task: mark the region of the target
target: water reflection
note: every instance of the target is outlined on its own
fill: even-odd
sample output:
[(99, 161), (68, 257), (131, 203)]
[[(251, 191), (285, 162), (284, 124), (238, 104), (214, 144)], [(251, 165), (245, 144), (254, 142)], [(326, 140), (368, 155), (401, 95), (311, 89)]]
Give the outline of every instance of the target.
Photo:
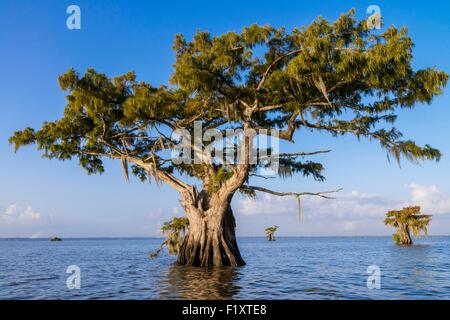
[(213, 299), (217, 300), (226, 299), (231, 299), (238, 294), (241, 288), (238, 284), (239, 280), (239, 269), (230, 267), (221, 267), (203, 268), (180, 266), (175, 264), (169, 268), (165, 278), (161, 281), (163, 282), (161, 288), (165, 288), (160, 293), (160, 299)]

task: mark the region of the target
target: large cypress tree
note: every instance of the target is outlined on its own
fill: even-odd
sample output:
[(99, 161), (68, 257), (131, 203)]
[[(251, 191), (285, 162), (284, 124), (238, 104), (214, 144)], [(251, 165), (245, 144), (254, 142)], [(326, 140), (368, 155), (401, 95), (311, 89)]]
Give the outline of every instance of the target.
[[(198, 163), (173, 162), (167, 151), (179, 148), (180, 140), (171, 140), (171, 133), (178, 130), (193, 134), (195, 123), (201, 123), (203, 132), (212, 128), (223, 132), (231, 127), (259, 132), (263, 129), (287, 142), (293, 142), (294, 132), (301, 131), (327, 132), (337, 136), (348, 134), (378, 141), (390, 157), (399, 160), (403, 157), (410, 160), (439, 160), (441, 153), (428, 145), (422, 147), (409, 140), (402, 139), (402, 135), (394, 126), (397, 109), (411, 109), (418, 103), (430, 104), (433, 98), (442, 92), (448, 78), (445, 73), (434, 68), (415, 70), (411, 66), (413, 43), (406, 30), (390, 27), (380, 34), (369, 30), (365, 21), (357, 22), (353, 11), (342, 15), (333, 23), (319, 17), (306, 28), (295, 29), (289, 32), (269, 26), (253, 25), (239, 32), (230, 32), (217, 36), (199, 31), (190, 42), (181, 35), (176, 36), (174, 47), (176, 60), (170, 86), (154, 86), (137, 80), (132, 72), (112, 79), (91, 69), (82, 76), (72, 69), (59, 78), (60, 87), (68, 93), (65, 111), (61, 119), (46, 123), (37, 131), (31, 128), (16, 132), (10, 139), (16, 149), (35, 142), (45, 157), (63, 160), (76, 158), (89, 174), (104, 172), (103, 161), (107, 158), (121, 160), (127, 180), (129, 165), (133, 174), (144, 180), (152, 178), (166, 183), (178, 191), (189, 222), (189, 229), (179, 253), (178, 263), (189, 265), (244, 265), (235, 239), (235, 222), (231, 207), (233, 196), (239, 191), (252, 196), (256, 191), (285, 196), (301, 196), (302, 192), (278, 192), (248, 184), (249, 178), (261, 167), (268, 165), (262, 157), (255, 164), (249, 160), (255, 140), (247, 137), (231, 148), (239, 152), (241, 161), (216, 161), (213, 154)], [(323, 181), (322, 164), (301, 159), (318, 152), (299, 152), (272, 154), (271, 158), (277, 158), (281, 175), (302, 174)], [(315, 194), (327, 198), (327, 192)], [(193, 184), (194, 180), (201, 181), (200, 185)], [(186, 175), (194, 179), (181, 179)]]

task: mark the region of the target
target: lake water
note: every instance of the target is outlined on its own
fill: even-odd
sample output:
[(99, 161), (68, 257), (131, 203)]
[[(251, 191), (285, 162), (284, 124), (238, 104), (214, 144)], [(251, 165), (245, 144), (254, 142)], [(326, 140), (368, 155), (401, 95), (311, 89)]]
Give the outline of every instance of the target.
[[(342, 237), (300, 238), (278, 238), (276, 242), (271, 243), (262, 238), (239, 238), (239, 245), (247, 266), (239, 268), (216, 268), (206, 269), (174, 266), (175, 257), (164, 254), (154, 260), (148, 259), (148, 253), (160, 245), (162, 239), (65, 239), (61, 242), (52, 242), (45, 240), (0, 239), (0, 299), (450, 299), (450, 237), (430, 237), (421, 239), (417, 245), (408, 248), (394, 245), (389, 237)], [(81, 271), (81, 289), (69, 290), (66, 285), (67, 276), (66, 270), (69, 265), (78, 265)], [(381, 271), (381, 289), (367, 289), (367, 267), (377, 265)]]

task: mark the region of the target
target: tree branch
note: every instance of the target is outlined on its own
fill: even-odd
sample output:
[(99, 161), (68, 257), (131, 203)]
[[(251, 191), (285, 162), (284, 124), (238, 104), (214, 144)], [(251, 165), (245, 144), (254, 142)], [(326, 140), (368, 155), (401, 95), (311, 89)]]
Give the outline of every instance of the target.
[(344, 189), (340, 188), (336, 190), (319, 192), (314, 193), (312, 192), (280, 192), (274, 191), (261, 187), (247, 185), (243, 185), (242, 188), (250, 189), (250, 190), (262, 192), (267, 193), (274, 195), (283, 197), (286, 196), (297, 196), (295, 197), (304, 196), (316, 196), (328, 199), (336, 199), (333, 197), (328, 196), (328, 194), (336, 193)]
[(300, 53), (302, 50), (303, 49), (299, 49), (287, 53), (275, 59), (268, 67), (264, 73), (256, 89), (256, 92), (260, 91), (269, 75), (273, 67), (280, 61), (290, 56)]
[(308, 156), (320, 154), (327, 153), (331, 152), (331, 150), (321, 150), (323, 151), (308, 152), (290, 153), (286, 153), (270, 155), (270, 156), (261, 157), (258, 159), (263, 160), (273, 158), (289, 157)]
[(313, 129), (324, 130), (332, 132), (343, 133), (351, 133), (367, 137), (371, 137), (379, 140), (393, 147), (397, 146), (396, 142), (385, 138), (376, 133), (372, 132), (365, 132), (361, 130), (348, 128), (338, 128), (336, 127), (317, 124), (313, 124), (309, 122), (307, 122), (303, 117), (302, 120), (302, 124), (306, 127)]

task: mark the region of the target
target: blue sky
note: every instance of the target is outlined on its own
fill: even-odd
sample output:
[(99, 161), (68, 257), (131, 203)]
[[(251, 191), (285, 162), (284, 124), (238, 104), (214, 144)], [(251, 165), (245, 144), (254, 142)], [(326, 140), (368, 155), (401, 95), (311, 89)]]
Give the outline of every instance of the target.
[[(57, 86), (57, 76), (72, 67), (81, 72), (90, 67), (112, 76), (134, 70), (139, 78), (155, 85), (167, 83), (174, 59), (171, 47), (175, 33), (184, 33), (189, 39), (197, 30), (207, 30), (215, 34), (233, 30), (238, 31), (254, 22), (289, 28), (306, 25), (319, 15), (332, 19), (354, 7), (359, 18), (367, 18), (366, 8), (373, 3), (379, 6), (386, 25), (407, 26), (415, 43), (414, 64), (416, 68), (435, 66), (450, 73), (450, 41), (450, 3), (446, 1), (275, 1), (225, 1), (221, 3), (209, 1), (2, 1), (0, 5), (0, 91), (1, 95), (0, 140), (0, 237), (20, 237), (60, 235), (65, 237), (104, 236), (155, 236), (162, 222), (181, 213), (176, 192), (165, 186), (159, 187), (136, 181), (124, 182), (119, 163), (108, 163), (106, 173), (101, 176), (87, 176), (75, 161), (64, 163), (42, 159), (33, 147), (25, 148), (15, 155), (7, 140), (12, 133), (27, 126), (39, 127), (44, 120), (55, 120), (62, 114), (65, 103), (64, 93)], [(333, 149), (332, 153), (316, 158), (325, 164), (327, 181), (321, 184), (305, 178), (270, 181), (270, 188), (280, 190), (314, 191), (344, 187), (337, 200), (305, 199), (304, 204), (304, 221), (298, 224), (294, 199), (278, 199), (261, 195), (257, 202), (236, 197), (233, 206), (237, 218), (239, 235), (261, 235), (264, 228), (275, 223), (280, 226), (280, 235), (385, 235), (393, 231), (381, 225), (384, 210), (408, 204), (419, 204), (436, 216), (430, 229), (433, 234), (450, 234), (450, 161), (449, 118), (450, 88), (430, 106), (418, 106), (415, 110), (399, 112), (398, 126), (407, 136), (422, 144), (429, 143), (443, 152), (444, 156), (440, 163), (427, 163), (417, 166), (404, 162), (401, 169), (394, 163), (389, 164), (384, 153), (377, 144), (348, 137), (336, 139), (326, 135), (300, 133), (295, 137), (300, 150)], [(66, 26), (66, 9), (72, 3), (81, 7), (82, 30), (68, 30)]]

